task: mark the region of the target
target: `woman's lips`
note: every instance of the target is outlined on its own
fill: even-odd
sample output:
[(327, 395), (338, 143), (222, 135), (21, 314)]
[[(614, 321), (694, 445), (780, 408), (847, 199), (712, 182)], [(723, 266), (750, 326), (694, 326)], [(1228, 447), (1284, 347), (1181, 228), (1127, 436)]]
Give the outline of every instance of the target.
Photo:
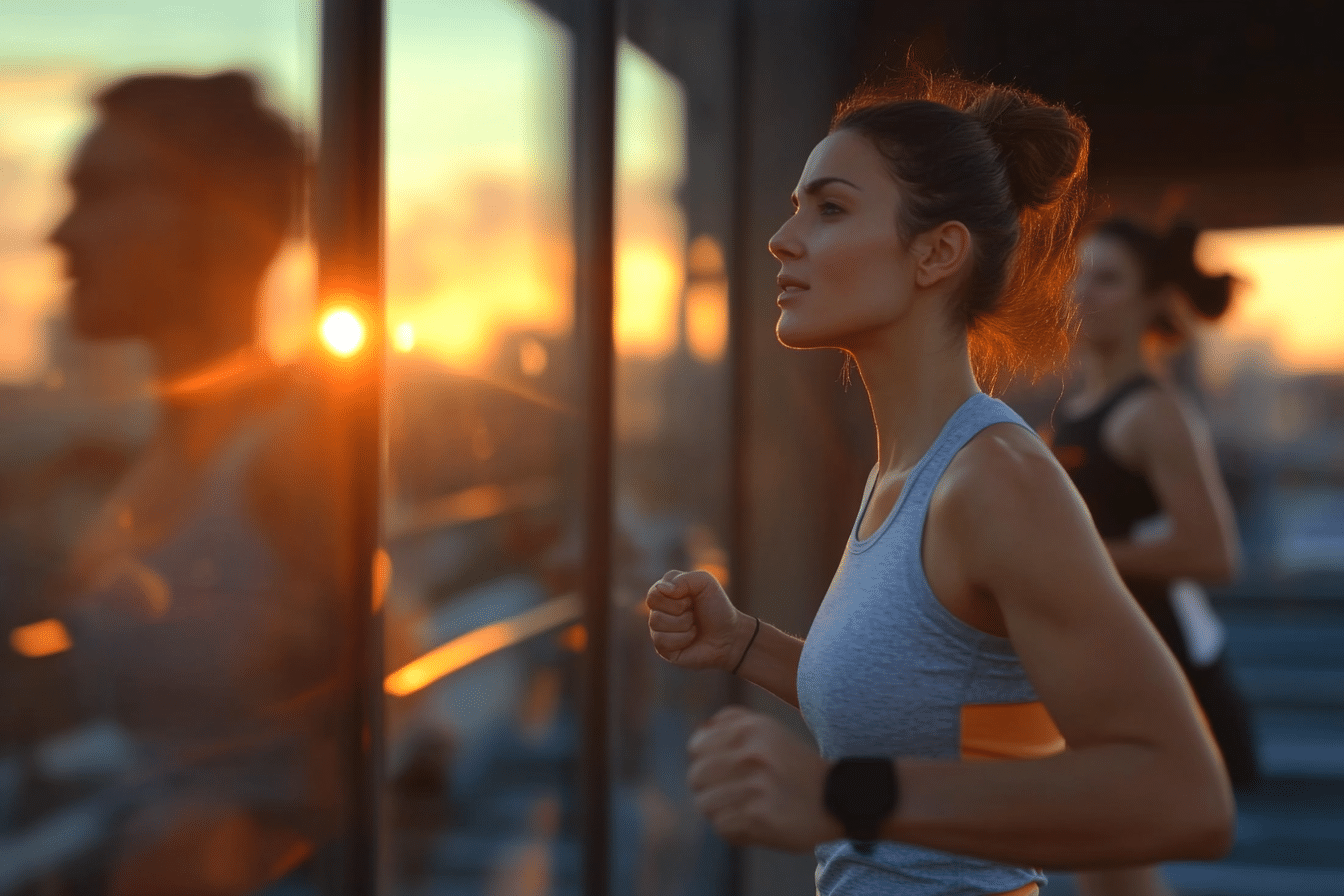
[(781, 291), (777, 298), (777, 304), (782, 306), (790, 299), (798, 295), (809, 288), (806, 282), (794, 277), (782, 274), (777, 277), (777, 284)]

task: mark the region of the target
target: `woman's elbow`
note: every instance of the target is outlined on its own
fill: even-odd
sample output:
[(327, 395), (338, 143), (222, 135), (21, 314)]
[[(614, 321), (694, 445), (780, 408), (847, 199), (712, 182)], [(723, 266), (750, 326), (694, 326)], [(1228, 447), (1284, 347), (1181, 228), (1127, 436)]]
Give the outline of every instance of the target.
[(1171, 794), (1176, 798), (1170, 812), (1164, 814), (1170, 824), (1166, 833), (1170, 852), (1166, 858), (1170, 860), (1210, 860), (1223, 857), (1231, 849), (1235, 835), (1236, 819), (1235, 803), (1225, 772), (1219, 762), (1216, 772), (1207, 775), (1191, 776), (1185, 780), (1205, 782), (1197, 786), (1188, 786), (1179, 794)]
[(1237, 545), (1211, 544), (1198, 551), (1191, 552), (1202, 559), (1196, 579), (1207, 585), (1218, 586), (1229, 585), (1237, 579), (1241, 570), (1241, 555)]
[(1212, 860), (1221, 858), (1227, 854), (1232, 847), (1235, 836), (1235, 808), (1230, 792), (1225, 792), (1225, 799), (1206, 799), (1199, 802), (1206, 803), (1188, 821), (1189, 838), (1182, 851), (1182, 858), (1193, 860)]

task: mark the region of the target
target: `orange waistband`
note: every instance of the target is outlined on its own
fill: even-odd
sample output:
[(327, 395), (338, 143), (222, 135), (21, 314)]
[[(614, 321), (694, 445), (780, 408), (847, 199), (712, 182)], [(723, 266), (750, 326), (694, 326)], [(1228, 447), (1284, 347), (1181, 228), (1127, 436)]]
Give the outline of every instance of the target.
[[(962, 706), (960, 716), (961, 759), (1034, 759), (1052, 755), (1064, 750), (1065, 743), (1044, 705), (1039, 701), (999, 704), (967, 704)], [(1013, 892), (1002, 896), (1018, 896), (1018, 891)]]
[(1035, 882), (1027, 884), (1008, 892), (997, 894), (991, 894), (991, 896), (1039, 896), (1039, 887)]

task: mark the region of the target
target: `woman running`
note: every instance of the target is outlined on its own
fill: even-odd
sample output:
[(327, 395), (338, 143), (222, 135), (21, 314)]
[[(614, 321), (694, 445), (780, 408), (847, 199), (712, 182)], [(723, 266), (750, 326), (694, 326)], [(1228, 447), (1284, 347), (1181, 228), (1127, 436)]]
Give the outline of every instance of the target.
[(878, 456), (846, 551), (805, 642), (736, 609), (712, 575), (671, 570), (648, 592), (650, 634), (657, 652), (678, 666), (733, 671), (800, 709), (821, 753), (765, 717), (736, 706), (723, 709), (691, 738), (689, 779), (698, 807), (728, 841), (815, 852), (821, 894), (1033, 894), (1044, 879), (1038, 868), (1125, 865), (1220, 855), (1229, 844), (1233, 811), (1228, 785), (1179, 668), (1124, 587), (1076, 491), (1045, 444), (1007, 407), (978, 388), (1012, 367), (1047, 368), (1067, 350), (1076, 226), (1084, 199), (1088, 134), (1081, 120), (1022, 91), (930, 76), (902, 95), (865, 93), (841, 105), (829, 135), (811, 152), (793, 198), (796, 211), (771, 239), (770, 251), (780, 262), (777, 337), (791, 348), (840, 348), (854, 360), (870, 398), (878, 436)]
[[(1225, 666), (1222, 631), (1196, 583), (1218, 584), (1231, 580), (1239, 563), (1238, 540), (1231, 507), (1205, 427), (1188, 404), (1162, 376), (1159, 347), (1184, 341), (1192, 317), (1215, 321), (1229, 306), (1231, 277), (1203, 275), (1194, 261), (1196, 230), (1180, 226), (1163, 238), (1125, 219), (1106, 220), (1084, 243), (1076, 293), (1082, 313), (1079, 343), (1081, 387), (1058, 416), (1053, 448), (1087, 504), (1114, 564), (1186, 673), (1222, 754), (1232, 783), (1240, 788), (1254, 783), (1257, 775), (1254, 741), (1245, 705)], [(1155, 866), (1079, 876), (1080, 887), (1094, 896), (1146, 896), (1168, 892)]]

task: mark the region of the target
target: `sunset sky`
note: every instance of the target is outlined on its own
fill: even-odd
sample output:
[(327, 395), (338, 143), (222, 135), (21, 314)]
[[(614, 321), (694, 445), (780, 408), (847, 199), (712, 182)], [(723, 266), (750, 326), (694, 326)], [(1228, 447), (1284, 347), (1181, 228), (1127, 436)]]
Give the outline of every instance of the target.
[[(388, 228), (389, 326), (401, 347), (426, 352), (453, 366), (468, 368), (484, 363), (505, 331), (523, 329), (548, 337), (564, 333), (570, 324), (572, 261), (568, 225), (567, 90), (570, 46), (564, 28), (519, 0), (391, 0), (388, 5)], [(42, 241), (67, 201), (59, 173), (88, 120), (86, 97), (99, 82), (144, 69), (204, 70), (244, 67), (261, 75), (271, 100), (311, 136), (316, 127), (317, 3), (252, 0), (186, 4), (164, 0), (5, 0), (0, 5), (0, 312), (7, 322), (0, 340), (0, 380), (28, 381), (44, 374), (43, 321), (61, 309), (59, 259)], [(675, 82), (638, 51), (626, 46), (621, 55), (619, 132), (618, 339), (622, 352), (660, 355), (675, 344), (689, 240), (674, 194), (684, 173), (684, 101)], [(1208, 264), (1236, 272), (1248, 286), (1208, 347), (1211, 364), (1232, 365), (1249, 345), (1271, 345), (1279, 368), (1344, 370), (1337, 334), (1344, 329), (1344, 228), (1208, 233), (1200, 249)], [(267, 295), (268, 342), (278, 354), (290, 352), (311, 333), (311, 254), (298, 246), (278, 265)], [(711, 355), (722, 312), (699, 293), (688, 298), (687, 322)]]
[[(388, 139), (389, 330), (411, 334), (405, 342), (460, 367), (481, 364), (503, 330), (522, 328), (557, 336), (570, 326), (571, 245), (568, 230), (568, 38), (562, 26), (517, 0), (397, 0), (389, 4)], [(59, 180), (62, 166), (89, 122), (85, 99), (99, 83), (140, 70), (246, 68), (261, 76), (271, 100), (311, 136), (316, 131), (317, 4), (240, 0), (223, 4), (200, 3), (186, 16), (183, 3), (152, 0), (101, 2), (6, 0), (0, 8), (0, 228), (7, 236), (0, 250), (0, 310), (10, 324), (0, 342), (0, 379), (21, 380), (40, 375), (44, 364), (40, 327), (61, 303), (58, 258), (42, 241), (68, 200)], [(683, 278), (684, 226), (672, 197), (682, 174), (681, 96), (674, 82), (629, 46), (621, 54), (619, 277), (626, 298), (638, 292), (642, 300), (619, 302), (618, 331), (623, 349), (637, 353), (664, 352), (675, 338), (675, 309)], [(295, 349), (310, 333), (312, 254), (299, 245), (282, 257), (267, 289), (268, 342), (279, 355)]]
[[(1233, 366), (1241, 359), (1256, 357), (1256, 346), (1268, 345), (1279, 363), (1293, 371), (1344, 371), (1344, 226), (1322, 226), (1205, 232), (1198, 247), (1200, 263), (1211, 273), (1230, 272), (1240, 280), (1228, 313), (1207, 336), (1207, 356), (1211, 364)], [(1211, 370), (1215, 379), (1223, 370)]]

